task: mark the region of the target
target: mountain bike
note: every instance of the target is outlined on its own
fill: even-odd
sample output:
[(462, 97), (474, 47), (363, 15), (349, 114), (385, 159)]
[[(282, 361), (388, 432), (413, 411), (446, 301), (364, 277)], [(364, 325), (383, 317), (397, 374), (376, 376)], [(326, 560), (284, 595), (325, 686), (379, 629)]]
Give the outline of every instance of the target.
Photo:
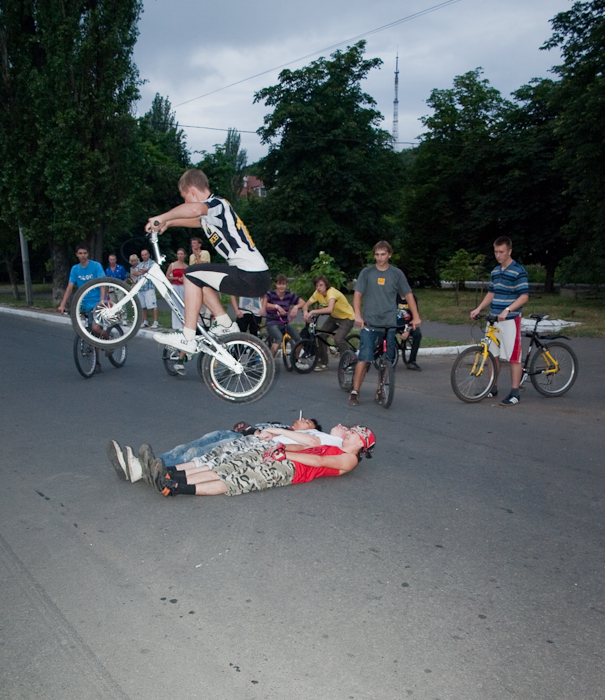
[[(318, 359), (318, 343), (322, 343), (328, 346), (328, 351), (333, 354), (337, 353), (338, 349), (319, 334), (335, 335), (336, 331), (327, 331), (317, 330), (317, 317), (313, 316), (311, 322), (307, 325), (306, 329), (308, 337), (300, 340), (293, 348), (293, 367), (296, 372), (303, 374), (311, 372), (316, 366)], [(348, 346), (348, 350), (355, 352), (359, 347), (359, 333), (351, 333), (344, 339)]]
[[(372, 329), (383, 330), (383, 339), (374, 349), (374, 360), (365, 364), (369, 367), (373, 363), (379, 373), (379, 383), (375, 398), (376, 402), (385, 408), (389, 408), (394, 398), (395, 382), (395, 374), (394, 365), (387, 349), (388, 332), (393, 327), (372, 327)], [(359, 361), (356, 351), (346, 350), (341, 356), (338, 367), (338, 379), (340, 388), (348, 393), (353, 389), (355, 367)]]
[[(73, 352), (74, 359), (78, 372), (85, 378), (91, 378), (95, 373), (97, 364), (98, 364), (99, 353), (98, 349), (76, 334), (74, 341)], [(108, 359), (113, 366), (120, 369), (125, 363), (127, 356), (127, 345), (122, 345), (117, 348), (105, 351)], [(116, 325), (108, 328), (108, 334), (112, 337), (120, 337), (123, 333), (121, 326)]]
[[(543, 343), (542, 340), (555, 341), (560, 338), (570, 340), (567, 336), (560, 334), (540, 334), (538, 328), (539, 322), (549, 317), (545, 314), (531, 314), (530, 318), (536, 320), (533, 330), (523, 331), (523, 336), (531, 339), (523, 364), (520, 387), (529, 379), (537, 391), (547, 397), (559, 396), (567, 392), (573, 385), (577, 377), (579, 364), (575, 354), (567, 344), (558, 342)], [(497, 315), (477, 315), (476, 320), (487, 320), (486, 334), (475, 347), (468, 348), (458, 355), (451, 372), (451, 383), (456, 396), (466, 402), (478, 402), (489, 394), (497, 379), (497, 367), (495, 359), (489, 349), (490, 341), (499, 346), (498, 330), (494, 325), (497, 321)]]
[[(111, 349), (130, 341), (137, 334), (142, 322), (142, 310), (137, 294), (147, 280), (151, 281), (170, 308), (180, 320), (184, 323), (184, 303), (176, 293), (160, 267), (166, 258), (160, 255), (157, 232), (150, 232), (148, 238), (153, 249), (156, 263), (130, 288), (124, 283), (116, 279), (107, 277), (91, 280), (78, 289), (71, 306), (71, 319), (76, 333), (89, 344), (101, 349)], [(246, 403), (258, 400), (270, 389), (275, 373), (275, 366), (271, 354), (259, 339), (248, 334), (234, 333), (215, 338), (198, 321), (197, 328), (197, 353), (202, 353), (198, 365), (202, 378), (209, 389), (216, 397), (231, 403)], [(81, 310), (92, 306), (93, 320), (105, 330), (117, 324), (123, 332), (123, 336), (103, 338), (94, 335), (83, 320)], [(95, 303), (90, 304), (90, 295), (94, 295)]]

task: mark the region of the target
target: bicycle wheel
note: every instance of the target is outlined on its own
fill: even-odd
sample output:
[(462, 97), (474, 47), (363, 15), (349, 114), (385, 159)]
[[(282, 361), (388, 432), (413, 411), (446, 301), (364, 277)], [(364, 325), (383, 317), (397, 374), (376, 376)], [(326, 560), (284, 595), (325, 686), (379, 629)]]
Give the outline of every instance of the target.
[(380, 380), (380, 386), (377, 394), (379, 398), (378, 403), (385, 408), (389, 408), (392, 403), (394, 397), (395, 383), (395, 373), (393, 365), (389, 359), (383, 356), (380, 360), (379, 372)]
[(282, 342), (282, 358), (285, 369), (290, 373), (293, 369), (293, 353), (295, 342), (290, 335), (284, 335)]
[[(109, 361), (114, 367), (119, 368), (123, 367), (127, 358), (127, 345), (121, 345), (112, 350), (106, 350), (106, 355)], [(108, 329), (108, 334), (110, 338), (123, 336), (124, 332), (120, 325), (114, 325)]]
[(76, 336), (74, 340), (73, 353), (76, 366), (79, 373), (85, 378), (89, 378), (93, 376), (95, 372), (97, 361), (97, 352), (96, 348), (88, 343), (83, 339), (78, 336)]
[(459, 354), (451, 370), (451, 384), (454, 392), (459, 399), (466, 402), (477, 402), (486, 397), (496, 380), (496, 363), (493, 356), (489, 351), (484, 361), (482, 346), (476, 346), (467, 349)]
[(303, 374), (311, 372), (315, 367), (318, 361), (317, 352), (317, 347), (314, 341), (307, 339), (302, 339), (294, 346), (292, 355), (293, 357), (293, 367), (296, 372)]
[(176, 349), (169, 346), (164, 346), (162, 354), (162, 359), (164, 367), (167, 372), (170, 376), (178, 376), (178, 372), (174, 369), (174, 365), (179, 361), (179, 351)]
[(226, 366), (218, 359), (202, 352), (198, 357), (198, 370), (208, 388), (219, 398), (230, 403), (249, 403), (259, 399), (270, 389), (275, 373), (275, 365), (272, 355), (264, 343), (257, 338), (248, 334), (234, 333), (222, 337), (220, 341), (224, 348), (244, 367), (241, 375)]
[[(138, 331), (142, 322), (142, 310), (137, 296), (132, 297), (117, 312), (114, 308), (118, 302), (122, 301), (130, 292), (126, 284), (113, 278), (106, 277), (89, 281), (77, 290), (71, 305), (70, 313), (73, 326), (76, 333), (90, 344), (102, 349), (112, 348), (127, 343)], [(94, 334), (92, 329), (88, 327), (87, 316), (92, 310), (93, 322), (101, 326), (106, 333), (112, 326), (119, 325), (123, 331), (122, 336), (104, 339)], [(100, 302), (102, 292), (104, 296)]]
[(338, 367), (338, 379), (340, 388), (347, 393), (351, 391), (353, 387), (353, 382), (355, 367), (359, 359), (353, 350), (347, 350), (341, 356)]
[(551, 342), (533, 356), (530, 368), (530, 378), (535, 389), (543, 395), (549, 397), (562, 395), (570, 389), (576, 380), (578, 372), (578, 361), (576, 355), (566, 344), (558, 342)]
[(411, 338), (409, 336), (404, 341), (400, 341), (399, 345), (400, 353), (404, 363), (407, 365), (410, 361), (411, 350), (412, 344)]

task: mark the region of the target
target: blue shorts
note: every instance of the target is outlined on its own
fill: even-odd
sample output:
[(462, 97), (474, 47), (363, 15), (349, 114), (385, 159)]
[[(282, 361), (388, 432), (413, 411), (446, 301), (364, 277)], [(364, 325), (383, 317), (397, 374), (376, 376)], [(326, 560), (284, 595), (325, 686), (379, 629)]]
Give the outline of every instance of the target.
[[(363, 328), (360, 333), (360, 344), (358, 356), (359, 361), (366, 362), (372, 362), (374, 359), (374, 348), (382, 342), (384, 331), (380, 329)], [(394, 357), (395, 349), (395, 342), (396, 328), (388, 330), (387, 341), (387, 350), (389, 355)]]

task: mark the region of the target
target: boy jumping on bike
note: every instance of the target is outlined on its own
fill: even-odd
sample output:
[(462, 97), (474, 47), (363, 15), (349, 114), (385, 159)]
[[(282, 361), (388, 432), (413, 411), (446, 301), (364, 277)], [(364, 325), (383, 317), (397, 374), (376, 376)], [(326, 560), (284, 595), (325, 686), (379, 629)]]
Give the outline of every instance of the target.
[(179, 180), (179, 190), (185, 203), (163, 214), (150, 217), (145, 228), (146, 232), (156, 231), (161, 234), (170, 227), (202, 228), (209, 242), (228, 264), (201, 263), (189, 266), (184, 274), (185, 298), (185, 323), (183, 329), (170, 334), (156, 333), (153, 338), (158, 342), (191, 354), (198, 352), (195, 339), (198, 316), (203, 302), (215, 318), (211, 331), (215, 335), (238, 332), (238, 325), (233, 323), (221, 304), (219, 293), (252, 297), (263, 296), (270, 286), (270, 275), (263, 257), (256, 247), (245, 226), (228, 201), (211, 193), (207, 177), (201, 170), (192, 169), (185, 172)]
[[(419, 328), (421, 322), (413, 294), (403, 271), (388, 264), (393, 252), (391, 245), (386, 241), (380, 241), (373, 247), (376, 264), (362, 270), (355, 286), (353, 304), (355, 315), (355, 325), (362, 329), (360, 335), (359, 362), (356, 363), (352, 390), (349, 396), (349, 405), (355, 406), (359, 405), (358, 395), (367, 371), (367, 363), (373, 362), (375, 345), (383, 339), (383, 330), (378, 327), (392, 327), (387, 336), (387, 353), (392, 354), (395, 350), (395, 339), (397, 320), (397, 295), (405, 299), (412, 314), (411, 325), (413, 329)], [(361, 300), (364, 296), (364, 306), (363, 317), (361, 311)]]
[[(519, 388), (522, 375), (521, 354), (521, 313), (523, 305), (529, 300), (529, 293), (528, 277), (525, 268), (512, 259), (512, 242), (510, 238), (503, 236), (494, 241), (494, 253), (498, 264), (492, 271), (488, 292), (477, 308), (470, 312), (470, 317), (474, 318), (489, 304), (491, 313), (498, 316), (498, 321), (495, 325), (499, 332), (500, 346), (490, 343), (489, 350), (495, 357), (498, 374), (500, 370), (500, 361), (509, 361), (511, 376), (511, 393), (499, 404), (503, 406), (514, 405), (520, 402)], [(493, 386), (489, 396), (497, 396), (497, 387)]]

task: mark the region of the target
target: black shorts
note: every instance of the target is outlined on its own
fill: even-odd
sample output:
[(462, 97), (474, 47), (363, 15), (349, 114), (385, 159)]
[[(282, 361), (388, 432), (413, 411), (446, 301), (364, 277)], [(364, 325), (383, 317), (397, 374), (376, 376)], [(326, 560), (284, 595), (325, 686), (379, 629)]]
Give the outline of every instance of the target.
[(217, 291), (230, 295), (252, 297), (261, 297), (268, 291), (271, 285), (271, 278), (268, 270), (260, 272), (250, 272), (225, 264), (203, 263), (189, 266), (185, 271), (185, 276), (194, 284), (199, 287), (209, 287)]

